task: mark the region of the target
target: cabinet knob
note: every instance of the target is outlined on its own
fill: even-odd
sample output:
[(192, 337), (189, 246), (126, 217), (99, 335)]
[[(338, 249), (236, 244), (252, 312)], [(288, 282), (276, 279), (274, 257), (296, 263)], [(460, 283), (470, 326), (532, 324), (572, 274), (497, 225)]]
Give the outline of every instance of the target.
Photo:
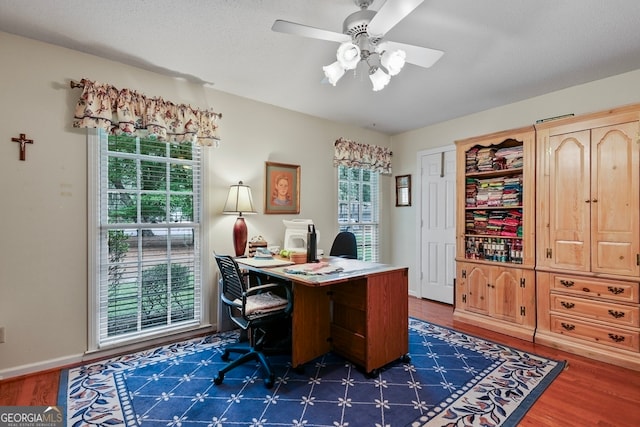
[(617, 295), (624, 292), (624, 288), (609, 286), (608, 285), (608, 290), (609, 292), (615, 294), (613, 295)]
[(597, 199), (593, 199), (592, 201), (593, 203), (597, 203), (599, 201)]
[(619, 312), (621, 311), (611, 310), (612, 309), (608, 310), (608, 313), (616, 319), (621, 318), (625, 316), (625, 312)]
[(626, 339), (624, 338), (626, 337), (615, 334), (609, 333), (608, 335), (611, 340), (615, 342), (622, 342)]

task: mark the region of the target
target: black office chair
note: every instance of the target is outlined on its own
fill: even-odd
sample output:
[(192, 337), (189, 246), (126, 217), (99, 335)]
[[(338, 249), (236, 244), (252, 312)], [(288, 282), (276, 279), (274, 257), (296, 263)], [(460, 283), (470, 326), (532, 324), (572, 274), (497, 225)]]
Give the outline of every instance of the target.
[[(226, 347), (221, 359), (227, 362), (230, 358), (230, 353), (240, 353), (240, 357), (232, 361), (219, 371), (213, 382), (217, 385), (222, 383), (225, 373), (246, 362), (253, 360), (259, 362), (265, 373), (264, 385), (268, 388), (273, 387), (275, 377), (270, 365), (264, 353), (266, 345), (273, 344), (268, 342), (268, 327), (290, 318), (293, 302), (291, 288), (286, 282), (262, 284), (257, 276), (250, 276), (250, 272), (243, 275), (234, 259), (230, 256), (216, 254), (215, 258), (220, 271), (222, 287), (221, 300), (227, 308), (232, 321), (248, 334), (248, 342), (241, 342)], [(249, 287), (248, 283), (250, 279), (256, 280), (257, 285)]]
[(357, 259), (357, 247), (356, 238), (354, 234), (350, 232), (344, 231), (338, 234), (335, 238), (330, 251), (330, 256), (335, 256), (352, 259)]

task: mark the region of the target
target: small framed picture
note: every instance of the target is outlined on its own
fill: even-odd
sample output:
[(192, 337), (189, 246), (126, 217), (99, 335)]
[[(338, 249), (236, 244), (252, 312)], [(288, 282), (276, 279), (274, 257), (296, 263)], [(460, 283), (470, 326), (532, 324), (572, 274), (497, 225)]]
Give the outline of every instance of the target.
[(402, 175), (400, 176), (396, 176), (396, 207), (411, 206), (411, 175)]
[(271, 162), (265, 162), (265, 214), (300, 214), (300, 166), (288, 164)]

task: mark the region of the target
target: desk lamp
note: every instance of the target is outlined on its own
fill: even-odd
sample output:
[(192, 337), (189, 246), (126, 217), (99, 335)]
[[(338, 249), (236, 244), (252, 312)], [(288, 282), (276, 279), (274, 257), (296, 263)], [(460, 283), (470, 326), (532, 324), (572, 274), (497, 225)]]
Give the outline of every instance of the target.
[(223, 211), (226, 214), (238, 214), (238, 217), (234, 225), (233, 232), (234, 247), (236, 256), (240, 256), (244, 255), (247, 243), (247, 228), (243, 214), (252, 214), (256, 213), (253, 205), (251, 191), (249, 186), (245, 185), (240, 180), (239, 183), (230, 186), (228, 196)]

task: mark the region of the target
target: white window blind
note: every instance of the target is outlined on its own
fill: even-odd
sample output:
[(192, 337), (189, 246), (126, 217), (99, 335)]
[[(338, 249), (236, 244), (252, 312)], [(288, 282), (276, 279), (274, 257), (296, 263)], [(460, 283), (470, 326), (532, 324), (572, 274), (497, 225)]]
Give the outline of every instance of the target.
[(358, 247), (358, 258), (362, 260), (377, 262), (379, 258), (379, 174), (375, 171), (338, 165), (338, 221), (340, 231), (349, 231), (355, 234)]
[(202, 311), (201, 290), (201, 148), (196, 144), (185, 142), (179, 143), (125, 136), (108, 136), (100, 131), (98, 174), (97, 232), (98, 236), (96, 276), (98, 307), (96, 318), (98, 347), (163, 334), (171, 330), (199, 325)]

